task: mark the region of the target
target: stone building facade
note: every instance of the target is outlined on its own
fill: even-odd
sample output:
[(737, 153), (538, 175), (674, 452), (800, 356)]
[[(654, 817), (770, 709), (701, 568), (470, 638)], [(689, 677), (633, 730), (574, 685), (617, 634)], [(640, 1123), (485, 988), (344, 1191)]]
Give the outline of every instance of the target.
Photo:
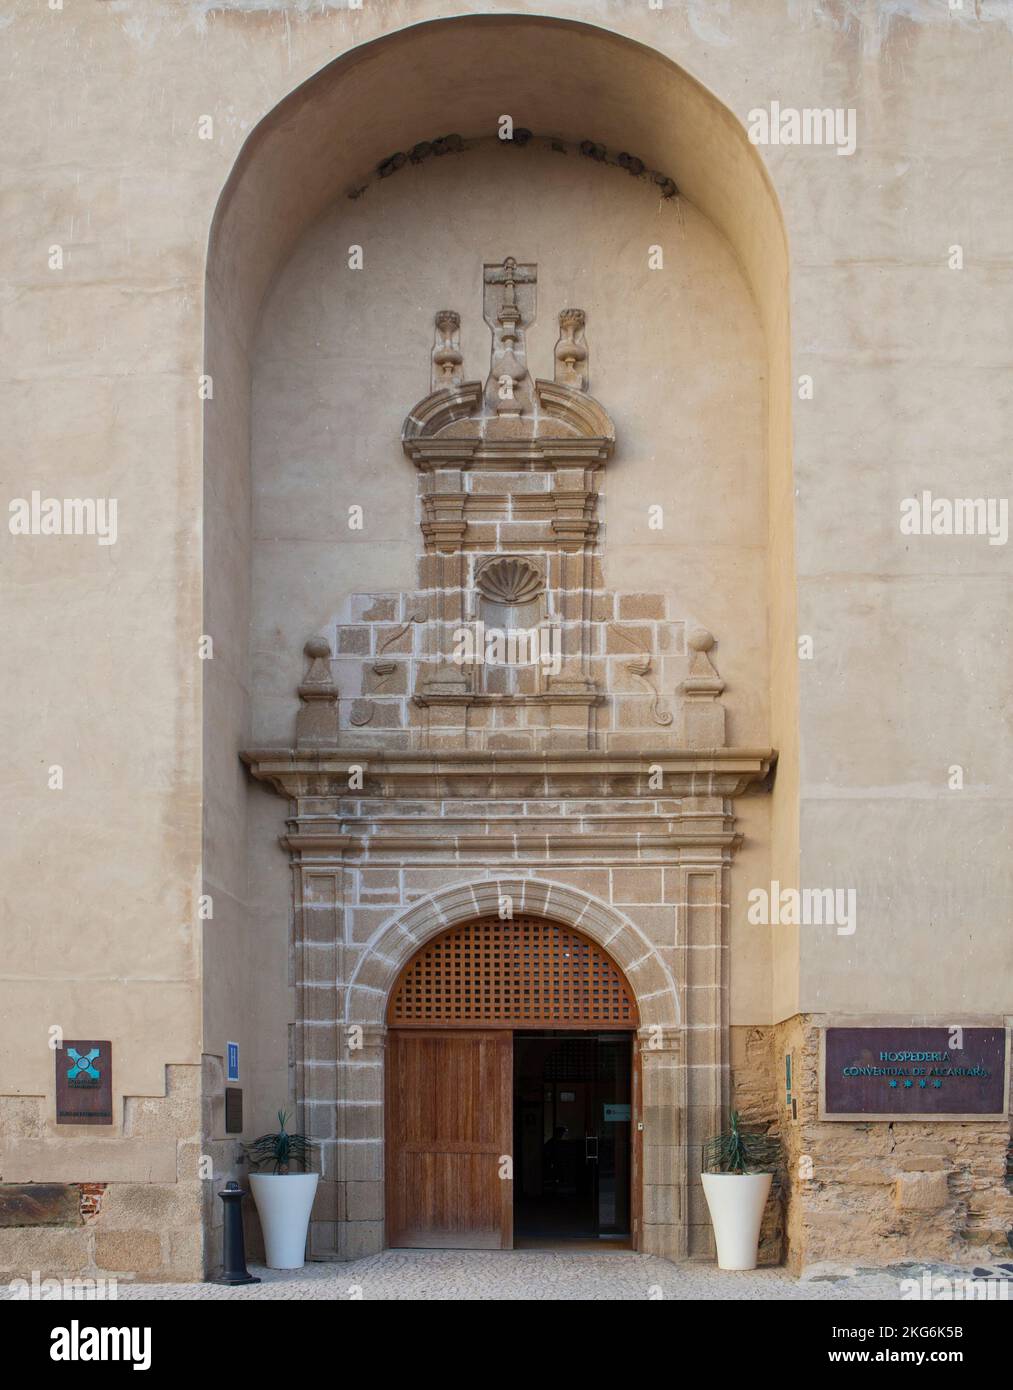
[[(736, 5), (734, 16), (680, 3), (488, 4), (461, 16), (440, 0), (261, 6), (222, 2), (17, 15), (12, 32), (45, 80), (20, 98), (14, 144), (33, 157), (11, 229), (19, 361), (9, 380), (12, 494), (118, 499), (118, 539), (10, 533), (4, 547), (20, 602), (7, 692), (20, 728), (34, 709), (17, 767), (19, 842), (10, 864), (0, 1092), (0, 1271), (198, 1278), (220, 1261), (220, 1184), (247, 1171), (239, 1148), (288, 1107), (320, 1148), (309, 1257), (344, 1260), (384, 1248), (395, 1228), (397, 1061), (406, 1031), (603, 1030), (630, 1039), (629, 1238), (642, 1251), (710, 1259), (700, 1148), (733, 1108), (782, 1140), (785, 1159), (765, 1221), (761, 1256), (799, 1269), (832, 1260), (987, 1259), (1009, 1248), (1009, 1101), (961, 1119), (828, 1117), (821, 1050), (828, 1027), (1007, 1029), (1011, 1015), (1007, 548), (982, 536), (903, 533), (897, 508), (909, 495), (1002, 496), (1007, 192), (991, 174), (1011, 33), (997, 14), (932, 6)], [(71, 1125), (58, 1118), (53, 1035), (112, 1044), (111, 1123)], [(855, 150), (750, 141), (751, 113), (777, 99), (855, 114)], [(854, 893), (854, 922), (753, 921), (754, 896), (781, 888)], [(535, 965), (503, 984), (510, 960), (552, 959), (563, 990), (533, 1006)], [(39, 120), (44, 91), (76, 89), (82, 120)], [(474, 979), (438, 970), (482, 941), (500, 942)], [(973, 149), (965, 141), (968, 86), (979, 92)], [(85, 78), (66, 66), (84, 43), (96, 58)], [(226, 1119), (226, 1093), (243, 1091), (242, 1127)], [(155, 73), (169, 105), (148, 121), (149, 97)]]

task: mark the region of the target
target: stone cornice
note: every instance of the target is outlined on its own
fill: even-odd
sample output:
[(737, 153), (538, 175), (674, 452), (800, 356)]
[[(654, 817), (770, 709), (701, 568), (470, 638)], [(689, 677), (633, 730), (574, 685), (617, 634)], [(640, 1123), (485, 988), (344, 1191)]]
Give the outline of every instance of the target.
[(527, 469), (547, 469), (604, 464), (611, 455), (614, 445), (612, 440), (602, 437), (552, 437), (486, 439), (441, 436), (437, 439), (418, 439), (413, 437), (403, 440), (404, 451), (422, 472), (440, 468), (480, 469), (515, 472)]
[(735, 851), (743, 841), (740, 833), (727, 830), (708, 832), (679, 831), (654, 835), (624, 835), (612, 832), (590, 832), (538, 835), (512, 834), (464, 835), (432, 834), (395, 835), (383, 833), (383, 822), (373, 822), (378, 833), (361, 834), (334, 832), (328, 829), (295, 831), (283, 837), (283, 845), (304, 857), (325, 852), (328, 858), (336, 854), (359, 858), (368, 850), (374, 858), (381, 854), (438, 856), (449, 854), (451, 862), (468, 863), (467, 855), (534, 855), (550, 853), (557, 864), (580, 850), (582, 863), (590, 850), (613, 853), (623, 862), (631, 855), (635, 862), (651, 862), (655, 854), (661, 862), (675, 858), (680, 850), (717, 851)]
[(777, 758), (775, 750), (727, 748), (627, 752), (534, 752), (446, 751), (435, 753), (343, 748), (309, 750), (285, 748), (247, 750), (240, 755), (254, 777), (271, 785), (278, 793), (293, 800), (305, 797), (348, 796), (350, 787), (355, 794), (372, 797), (410, 798), (472, 797), (482, 799), (669, 797), (737, 797), (766, 777)]
[[(520, 461), (549, 466), (557, 462), (589, 460), (605, 462), (615, 446), (615, 427), (606, 410), (597, 400), (562, 383), (538, 379), (534, 384), (538, 413), (505, 423), (495, 416), (481, 416), (483, 389), (478, 381), (436, 390), (414, 406), (402, 425), (401, 439), (404, 452), (422, 469), (452, 463), (459, 467), (516, 467)], [(475, 434), (443, 434), (463, 420), (472, 420)]]

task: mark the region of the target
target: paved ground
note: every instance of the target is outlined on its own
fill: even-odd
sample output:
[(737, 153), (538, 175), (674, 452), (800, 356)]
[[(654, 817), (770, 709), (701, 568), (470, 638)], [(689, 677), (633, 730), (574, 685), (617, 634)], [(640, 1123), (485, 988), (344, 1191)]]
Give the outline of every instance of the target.
[[(288, 1300), (565, 1300), (895, 1300), (905, 1295), (902, 1281), (927, 1275), (971, 1276), (972, 1271), (918, 1264), (883, 1270), (825, 1270), (798, 1281), (780, 1268), (738, 1273), (721, 1271), (711, 1264), (688, 1263), (675, 1265), (657, 1258), (626, 1252), (509, 1251), (505, 1252), (391, 1251), (347, 1264), (310, 1264), (294, 1274), (251, 1267), (264, 1281), (259, 1285), (230, 1288), (209, 1284), (181, 1285), (118, 1285), (118, 1299), (191, 1300), (195, 1299)], [(1013, 1267), (974, 1271), (980, 1277), (991, 1274), (1009, 1283), (999, 1291), (1013, 1296)]]

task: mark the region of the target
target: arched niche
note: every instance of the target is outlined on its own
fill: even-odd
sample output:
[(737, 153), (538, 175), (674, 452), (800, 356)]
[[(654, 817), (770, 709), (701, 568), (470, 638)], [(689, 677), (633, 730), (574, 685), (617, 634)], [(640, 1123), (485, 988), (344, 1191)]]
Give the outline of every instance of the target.
[(208, 881), (233, 892), (228, 866), (243, 838), (244, 779), (235, 757), (248, 723), (250, 572), (250, 347), (266, 290), (302, 233), (328, 206), (370, 177), (384, 157), (440, 130), (453, 130), (468, 138), (489, 135), (504, 110), (517, 111), (530, 129), (577, 143), (591, 135), (612, 150), (633, 149), (652, 168), (663, 171), (730, 242), (759, 305), (769, 356), (767, 423), (770, 518), (772, 741), (781, 754), (774, 803), (776, 853), (787, 869), (796, 850), (796, 694), (793, 496), (790, 454), (790, 381), (787, 242), (776, 195), (762, 161), (733, 113), (682, 68), (653, 49), (592, 25), (536, 16), (485, 15), (439, 20), (411, 26), (345, 53), (291, 93), (262, 119), (247, 138), (222, 193), (210, 232), (206, 280), (205, 367), (215, 391), (205, 410), (205, 631), (223, 633), (213, 662), (204, 662), (205, 786), (205, 870)]
[(383, 158), (441, 131), (457, 131), (466, 139), (487, 138), (503, 111), (514, 111), (531, 130), (576, 144), (590, 136), (613, 151), (628, 149), (675, 181), (681, 194), (728, 239), (757, 301), (767, 343), (767, 452), (770, 506), (771, 666), (774, 676), (772, 740), (780, 751), (774, 833), (791, 859), (797, 810), (794, 789), (794, 559), (789, 435), (788, 250), (778, 204), (766, 170), (738, 120), (717, 98), (666, 56), (604, 29), (556, 18), (488, 15), (433, 21), (400, 30), (340, 56), (284, 99), (250, 132), (224, 189), (212, 225), (207, 262), (205, 368), (214, 385), (205, 413), (205, 630), (216, 635), (215, 661), (203, 664), (205, 745), (205, 889), (216, 901), (215, 929), (205, 937), (206, 1010), (223, 997), (222, 980), (243, 993), (234, 965), (246, 926), (246, 822), (250, 792), (236, 755), (248, 737), (252, 655), (249, 648), (251, 601), (250, 362), (259, 315), (269, 288), (307, 228), (328, 208), (371, 179)]

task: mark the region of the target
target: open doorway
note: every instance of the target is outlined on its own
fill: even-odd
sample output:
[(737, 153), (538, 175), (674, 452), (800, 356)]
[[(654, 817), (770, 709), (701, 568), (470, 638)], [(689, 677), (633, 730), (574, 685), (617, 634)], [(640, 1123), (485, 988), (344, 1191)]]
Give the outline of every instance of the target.
[(514, 1033), (513, 1101), (514, 1155), (514, 1245), (523, 1247), (585, 1241), (629, 1246), (631, 1235), (632, 1084), (632, 1034), (625, 1032), (535, 1031)]

